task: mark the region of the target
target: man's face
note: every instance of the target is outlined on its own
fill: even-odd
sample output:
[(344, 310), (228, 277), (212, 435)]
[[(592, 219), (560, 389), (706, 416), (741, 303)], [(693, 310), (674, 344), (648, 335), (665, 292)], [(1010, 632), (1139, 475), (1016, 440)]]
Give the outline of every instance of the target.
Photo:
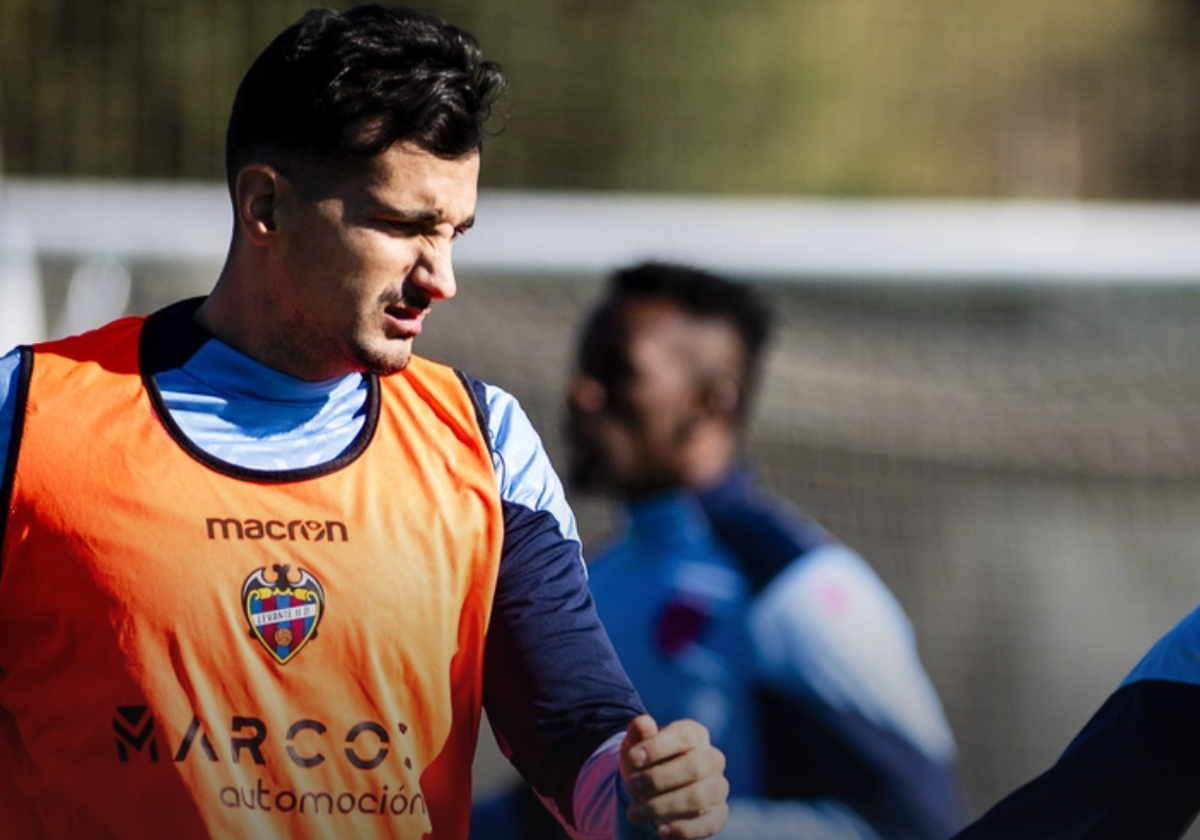
[(325, 379), (355, 371), (371, 371), (382, 375), (400, 371), (410, 360), (412, 344), (434, 302), (451, 298), (457, 290), (450, 257), (453, 241), (473, 224), (480, 164), (478, 152), (455, 160), (444, 160), (406, 142), (389, 148), (362, 170), (342, 177), (308, 195), (292, 186), (281, 190), (275, 212), (281, 235), (269, 272), (276, 311), (262, 316), (278, 351), (271, 365), (304, 379)]
[(606, 489), (634, 499), (680, 486), (685, 476), (686, 445), (699, 410), (699, 388), (687, 355), (688, 342), (694, 338), (686, 315), (668, 301), (638, 301), (625, 304), (612, 321), (590, 323), (581, 363), (569, 387), (567, 397), (567, 432), (570, 460), (568, 474), (570, 482), (581, 489)]

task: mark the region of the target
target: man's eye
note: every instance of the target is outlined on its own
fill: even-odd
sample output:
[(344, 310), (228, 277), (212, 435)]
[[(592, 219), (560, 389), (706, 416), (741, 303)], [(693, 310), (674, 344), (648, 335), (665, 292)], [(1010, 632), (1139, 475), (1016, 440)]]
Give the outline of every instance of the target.
[(420, 223), (395, 220), (385, 220), (384, 223), (387, 228), (393, 231), (407, 235), (417, 235), (426, 232), (426, 227)]

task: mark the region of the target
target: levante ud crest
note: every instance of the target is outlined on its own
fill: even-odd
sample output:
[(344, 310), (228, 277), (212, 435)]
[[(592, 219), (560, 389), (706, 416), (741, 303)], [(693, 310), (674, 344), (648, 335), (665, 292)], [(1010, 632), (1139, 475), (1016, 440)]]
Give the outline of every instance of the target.
[(245, 581), (242, 588), (242, 608), (249, 623), (251, 636), (259, 641), (273, 658), (281, 665), (291, 661), (315, 635), (324, 612), (325, 598), (321, 584), (313, 575), (302, 569), (298, 570), (299, 580), (294, 582), (289, 577), (290, 565), (274, 565), (275, 578), (273, 582), (266, 579), (264, 566), (253, 572)]

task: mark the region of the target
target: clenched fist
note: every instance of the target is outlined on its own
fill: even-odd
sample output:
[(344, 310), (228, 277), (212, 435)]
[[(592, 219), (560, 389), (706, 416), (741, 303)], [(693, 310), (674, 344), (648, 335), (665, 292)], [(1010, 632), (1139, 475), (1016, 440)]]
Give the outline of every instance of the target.
[(634, 824), (654, 824), (659, 837), (665, 840), (694, 840), (714, 835), (724, 827), (729, 812), (727, 802), (729, 785), (723, 774), (725, 763), (724, 754), (710, 743), (708, 729), (693, 720), (674, 721), (660, 730), (650, 715), (642, 715), (630, 723), (620, 750), (621, 774), (632, 801), (626, 814)]

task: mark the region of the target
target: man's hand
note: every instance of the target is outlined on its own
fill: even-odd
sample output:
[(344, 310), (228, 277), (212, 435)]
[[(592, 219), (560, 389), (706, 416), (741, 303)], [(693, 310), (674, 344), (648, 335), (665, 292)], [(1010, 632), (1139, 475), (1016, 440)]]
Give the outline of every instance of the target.
[(632, 823), (654, 823), (659, 837), (668, 840), (693, 840), (714, 835), (723, 828), (729, 813), (727, 802), (729, 786), (724, 776), (725, 758), (720, 750), (711, 745), (707, 728), (692, 720), (675, 721), (660, 730), (652, 717), (643, 714), (630, 723), (620, 750), (621, 774), (632, 801), (626, 813)]

